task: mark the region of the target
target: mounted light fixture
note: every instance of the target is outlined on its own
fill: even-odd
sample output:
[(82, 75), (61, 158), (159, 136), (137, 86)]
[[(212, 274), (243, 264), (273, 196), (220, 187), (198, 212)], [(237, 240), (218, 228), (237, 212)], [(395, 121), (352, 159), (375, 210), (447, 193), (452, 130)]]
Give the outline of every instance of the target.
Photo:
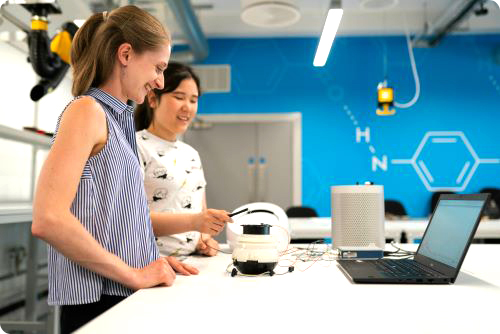
[(499, 9), (500, 7), (500, 0), (490, 0), (494, 2), (498, 5)]
[(389, 109), (393, 106), (394, 100), (394, 93), (393, 88), (387, 86), (387, 81), (385, 80), (378, 84), (377, 91), (378, 108), (375, 113), (380, 116), (389, 116), (395, 114), (395, 109)]
[(417, 69), (415, 58), (413, 53), (413, 49), (409, 32), (405, 28), (406, 39), (412, 72), (415, 83), (415, 94), (411, 100), (405, 103), (399, 103), (394, 100), (394, 92), (393, 88), (389, 87), (387, 83), (387, 73), (384, 73), (386, 79), (382, 82), (380, 82), (377, 88), (377, 94), (378, 108), (375, 113), (380, 116), (387, 116), (394, 115), (397, 111), (394, 109), (389, 109), (392, 107), (400, 108), (404, 109), (412, 107), (418, 100), (420, 95), (420, 81)]
[(291, 3), (284, 1), (258, 1), (247, 6), (242, 10), (241, 17), (242, 21), (249, 25), (261, 28), (283, 28), (294, 24), (300, 19), (301, 15), (299, 8)]
[(341, 0), (332, 0), (330, 4), (330, 8), (327, 15), (316, 53), (313, 64), (316, 67), (320, 67), (324, 66), (327, 60), (332, 45), (339, 26), (343, 14), (343, 10), (341, 6)]

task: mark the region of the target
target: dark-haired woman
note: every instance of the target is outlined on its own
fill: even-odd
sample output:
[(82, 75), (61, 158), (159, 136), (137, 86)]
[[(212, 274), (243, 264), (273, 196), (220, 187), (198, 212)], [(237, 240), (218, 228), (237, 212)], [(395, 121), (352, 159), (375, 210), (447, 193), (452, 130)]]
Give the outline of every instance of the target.
[(170, 212), (170, 216), (164, 215), (165, 219), (169, 219), (168, 223), (162, 224), (162, 237), (157, 238), (157, 244), (161, 254), (165, 256), (185, 256), (196, 252), (210, 256), (217, 255), (218, 244), (209, 234), (201, 233), (190, 227), (189, 221), (195, 221), (204, 217), (220, 214), (220, 210), (207, 209), (205, 191), (206, 183), (199, 154), (194, 148), (176, 138), (185, 132), (197, 113), (198, 101), (201, 93), (199, 79), (189, 66), (171, 61), (164, 73), (165, 83), (163, 89), (155, 89), (147, 94), (145, 102), (137, 108), (135, 116), (139, 156), (143, 167), (145, 188), (152, 217), (160, 212)]

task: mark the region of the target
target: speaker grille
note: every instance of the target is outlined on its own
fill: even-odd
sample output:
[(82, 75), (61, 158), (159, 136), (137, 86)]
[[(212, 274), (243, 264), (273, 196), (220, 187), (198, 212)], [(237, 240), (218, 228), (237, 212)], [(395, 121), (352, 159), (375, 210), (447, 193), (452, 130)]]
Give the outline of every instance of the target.
[(343, 194), (334, 194), (332, 200), (332, 239), (334, 248), (350, 246), (358, 247), (369, 246), (384, 247), (383, 222), (384, 224), (383, 209), (383, 194), (377, 193), (347, 193)]

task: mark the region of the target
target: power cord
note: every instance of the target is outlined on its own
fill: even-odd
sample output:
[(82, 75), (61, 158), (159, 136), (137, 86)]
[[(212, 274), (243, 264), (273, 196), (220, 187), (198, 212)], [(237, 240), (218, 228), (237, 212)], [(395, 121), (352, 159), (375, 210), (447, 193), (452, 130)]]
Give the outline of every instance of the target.
[(241, 273), (235, 268), (230, 269), (233, 264), (234, 263), (230, 263), (226, 268), (226, 272), (232, 275), (230, 276), (233, 277), (237, 275), (240, 276), (249, 277), (270, 276), (277, 275), (277, 276), (281, 275), (285, 275), (294, 271), (294, 266), (289, 266), (287, 271), (286, 271), (282, 273), (277, 273), (273, 271), (270, 271), (259, 274), (245, 274)]
[(413, 49), (408, 28), (405, 24), (405, 32), (408, 50), (410, 61), (412, 72), (415, 83), (415, 94), (413, 98), (409, 102), (403, 103), (399, 103), (394, 100), (394, 106), (398, 108), (404, 108), (402, 109), (408, 108), (412, 106), (416, 103), (419, 98), (420, 94), (420, 81), (413, 52)]
[(397, 250), (395, 251), (384, 251), (383, 253), (384, 257), (389, 256), (393, 257), (408, 258), (413, 257), (415, 254), (415, 252), (413, 251), (406, 250), (396, 245), (394, 241), (393, 241), (389, 244)]

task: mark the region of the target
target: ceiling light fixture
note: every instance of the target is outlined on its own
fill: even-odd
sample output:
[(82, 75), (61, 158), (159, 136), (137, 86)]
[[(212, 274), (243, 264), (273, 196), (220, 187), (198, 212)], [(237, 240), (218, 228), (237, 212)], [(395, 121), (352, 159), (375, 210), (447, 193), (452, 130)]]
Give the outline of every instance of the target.
[(328, 58), (330, 51), (332, 45), (340, 23), (343, 13), (340, 0), (332, 0), (330, 6), (320, 39), (316, 53), (313, 63), (314, 67), (320, 67), (324, 66)]
[(360, 7), (362, 10), (371, 11), (386, 11), (398, 5), (399, 1), (400, 0), (361, 0)]
[(298, 8), (290, 3), (283, 1), (260, 1), (252, 4), (244, 8), (241, 14), (242, 21), (249, 25), (264, 28), (281, 28), (289, 26), (299, 21), (301, 14)]

